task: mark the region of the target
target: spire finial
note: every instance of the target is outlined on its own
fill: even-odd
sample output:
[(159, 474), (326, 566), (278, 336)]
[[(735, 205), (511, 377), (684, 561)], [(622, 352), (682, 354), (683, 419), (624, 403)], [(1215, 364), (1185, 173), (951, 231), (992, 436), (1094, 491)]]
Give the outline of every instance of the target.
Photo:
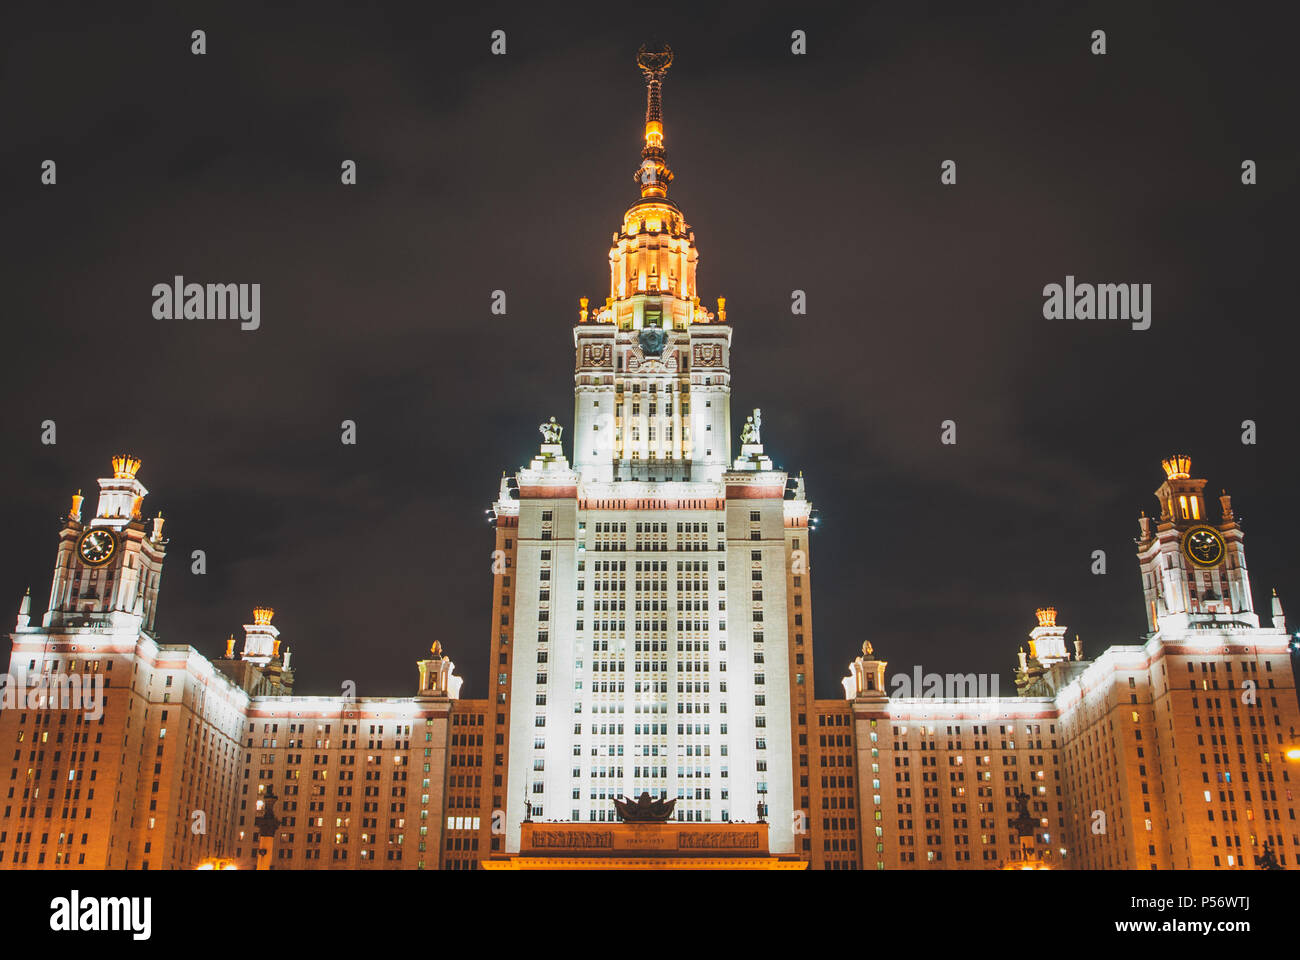
[(665, 197), (667, 187), (674, 176), (667, 164), (663, 141), (663, 120), (661, 86), (664, 78), (673, 61), (672, 49), (665, 43), (661, 49), (651, 49), (643, 44), (637, 53), (637, 63), (644, 76), (647, 88), (647, 98), (644, 143), (642, 151), (642, 163), (636, 172), (636, 178), (641, 185), (641, 196), (646, 197)]

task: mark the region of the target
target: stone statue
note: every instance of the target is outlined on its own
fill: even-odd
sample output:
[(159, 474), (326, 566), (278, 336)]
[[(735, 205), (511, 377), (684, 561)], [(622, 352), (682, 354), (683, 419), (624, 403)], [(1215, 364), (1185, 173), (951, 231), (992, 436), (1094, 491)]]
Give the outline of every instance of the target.
[(757, 445), (761, 443), (761, 409), (755, 408), (752, 415), (747, 418), (742, 430), (741, 439), (743, 444), (750, 444)]
[(1279, 863), (1272, 845), (1272, 840), (1267, 840), (1262, 847), (1262, 854), (1255, 857), (1255, 864), (1265, 870), (1281, 870), (1285, 869)]
[(253, 820), (260, 836), (273, 836), (280, 823), (280, 819), (275, 814), (275, 806), (278, 800), (272, 788), (268, 786), (264, 794), (262, 813)]
[(553, 415), (548, 421), (539, 425), (539, 430), (543, 437), (543, 443), (548, 444), (557, 444), (561, 442), (562, 426), (557, 423)]
[(1038, 825), (1036, 818), (1029, 812), (1030, 795), (1017, 786), (1014, 796), (1017, 816), (1009, 820), (1009, 825), (1018, 831), (1018, 836), (1023, 837), (1034, 836)]

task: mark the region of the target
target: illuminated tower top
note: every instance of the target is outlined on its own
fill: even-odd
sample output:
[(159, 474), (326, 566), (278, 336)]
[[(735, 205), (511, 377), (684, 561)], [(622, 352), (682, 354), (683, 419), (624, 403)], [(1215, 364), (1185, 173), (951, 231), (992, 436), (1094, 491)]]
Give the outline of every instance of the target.
[(726, 321), (722, 300), (716, 316), (701, 305), (695, 281), (697, 257), (693, 233), (680, 208), (667, 198), (667, 188), (674, 176), (666, 157), (661, 85), (674, 56), (666, 44), (661, 51), (652, 52), (642, 45), (636, 60), (647, 85), (645, 130), (641, 162), (634, 175), (640, 186), (641, 198), (626, 211), (619, 231), (613, 235), (610, 253), (610, 295), (603, 308), (589, 310), (584, 299), (579, 322), (615, 323), (621, 331), (656, 325), (668, 330), (684, 329), (692, 323)]
[[(112, 457), (113, 477), (99, 479), (100, 495), (95, 518), (91, 521), (92, 525), (120, 527), (129, 521), (140, 517), (142, 502), (148, 491), (136, 476), (142, 461), (127, 454)], [(79, 498), (75, 506), (79, 508), (80, 502)]]
[(244, 625), (245, 637), (242, 659), (264, 667), (279, 656), (279, 631), (271, 622), (275, 611), (268, 607), (256, 607), (253, 612), (253, 623)]
[(643, 161), (636, 173), (636, 178), (641, 184), (641, 197), (666, 197), (666, 190), (673, 177), (667, 162), (664, 146), (664, 130), (662, 108), (662, 82), (673, 61), (672, 49), (665, 44), (662, 51), (652, 52), (643, 45), (638, 51), (637, 62), (645, 77), (647, 89), (647, 100), (644, 138), (645, 142), (642, 152)]
[(574, 470), (585, 481), (718, 481), (730, 463), (730, 331), (723, 298), (719, 298), (716, 315), (701, 304), (696, 283), (698, 255), (694, 234), (679, 207), (666, 194), (673, 175), (665, 154), (662, 83), (674, 57), (670, 48), (650, 50), (643, 45), (636, 58), (647, 88), (642, 162), (637, 173), (641, 196), (627, 209), (609, 250), (610, 288), (603, 306), (589, 307), (590, 300), (582, 297), (574, 334), (575, 370)]

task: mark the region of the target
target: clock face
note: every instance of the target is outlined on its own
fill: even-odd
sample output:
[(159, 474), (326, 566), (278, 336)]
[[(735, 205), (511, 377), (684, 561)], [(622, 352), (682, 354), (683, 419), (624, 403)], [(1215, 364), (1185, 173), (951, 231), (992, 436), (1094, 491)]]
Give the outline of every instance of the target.
[(78, 552), (81, 558), (86, 564), (94, 566), (101, 565), (109, 561), (115, 553), (117, 546), (116, 537), (109, 531), (101, 528), (90, 530), (83, 534), (78, 543)]
[(1215, 566), (1223, 560), (1226, 550), (1223, 539), (1217, 530), (1207, 526), (1198, 526), (1188, 530), (1183, 539), (1183, 548), (1186, 556), (1195, 564), (1201, 566)]

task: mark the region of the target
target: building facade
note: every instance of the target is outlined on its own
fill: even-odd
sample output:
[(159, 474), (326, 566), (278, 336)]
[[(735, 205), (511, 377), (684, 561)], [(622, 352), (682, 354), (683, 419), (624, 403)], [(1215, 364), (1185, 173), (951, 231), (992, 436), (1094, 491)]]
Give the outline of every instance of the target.
[(1207, 480), (1192, 478), (1188, 457), (1164, 460), (1165, 481), (1156, 492), (1161, 516), (1140, 519), (1137, 559), (1149, 622), (1143, 644), (1111, 646), (1094, 660), (1085, 660), (1078, 640), (1071, 656), (1054, 609), (1041, 609), (1026, 652), (1021, 649), (1015, 698), (890, 697), (883, 662), (867, 643), (844, 682), (856, 729), (865, 868), (986, 868), (1014, 857), (1020, 838), (1010, 824), (1021, 790), (1028, 796), (1045, 862), (1076, 869), (1253, 869), (1267, 846), (1282, 866), (1296, 865), (1300, 844), (1290, 766), (1300, 720), (1288, 634), (1280, 600), (1272, 597), (1271, 626), (1262, 626), (1252, 602), (1241, 527), (1226, 493), (1221, 497), (1219, 522), (1210, 522), (1202, 492)]
[[(295, 693), (293, 662), (267, 607), (255, 608), (238, 653), (233, 635), (212, 661), (190, 645), (161, 643), (154, 625), (167, 544), (161, 515), (145, 520), (138, 460), (116, 457), (91, 519), (74, 495), (59, 536), (48, 604), (37, 625), (26, 595), (15, 623), (0, 715), (0, 864), (4, 869), (178, 869), (219, 861), (260, 869), (478, 869), (544, 864), (565, 842), (565, 866), (597, 866), (662, 848), (691, 865), (834, 869), (990, 869), (1021, 864), (1078, 869), (1253, 868), (1266, 847), (1287, 867), (1300, 851), (1288, 761), (1299, 720), (1286, 623), (1276, 596), (1269, 627), (1255, 614), (1240, 524), (1225, 493), (1215, 523), (1187, 457), (1165, 460), (1158, 518), (1140, 519), (1137, 558), (1148, 630), (1141, 644), (1112, 646), (1090, 661), (1046, 607), (1020, 655), (1014, 697), (987, 696), (972, 679), (962, 690), (907, 690), (867, 642), (844, 681), (844, 700), (814, 699), (810, 535), (816, 523), (803, 478), (775, 468), (764, 449), (760, 411), (747, 418), (733, 457), (730, 388), (733, 330), (722, 298), (709, 311), (698, 294), (696, 237), (669, 193), (662, 86), (672, 53), (641, 52), (647, 104), (637, 198), (622, 217), (609, 250), (609, 294), (596, 309), (584, 297), (574, 329), (574, 431), (567, 446), (553, 417), (530, 464), (503, 478), (492, 507), (494, 555), (486, 698), (462, 701), (454, 665), (435, 641), (412, 698), (317, 697)], [(615, 799), (642, 796), (674, 805), (669, 826), (616, 830)], [(608, 835), (613, 845), (594, 854), (583, 846)]]

